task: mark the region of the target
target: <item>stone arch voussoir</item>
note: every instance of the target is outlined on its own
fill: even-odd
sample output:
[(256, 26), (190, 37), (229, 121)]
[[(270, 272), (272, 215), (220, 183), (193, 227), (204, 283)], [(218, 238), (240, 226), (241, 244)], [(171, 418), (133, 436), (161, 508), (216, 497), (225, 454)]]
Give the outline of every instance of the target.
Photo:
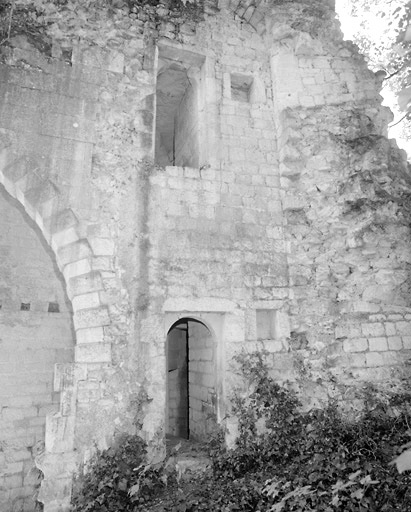
[(70, 208), (62, 208), (55, 193), (55, 185), (49, 180), (44, 179), (28, 190), (26, 176), (15, 176), (10, 169), (10, 154), (6, 155), (7, 148), (0, 152), (0, 183), (8, 193), (21, 204), (24, 210), (39, 228), (53, 252), (59, 269), (64, 277), (67, 294), (72, 306), (75, 335), (75, 354), (73, 363), (59, 364), (55, 366), (54, 390), (60, 392), (60, 411), (46, 417), (45, 451), (37, 458), (36, 463), (43, 473), (44, 477), (38, 499), (44, 503), (44, 512), (69, 511), (72, 476), (79, 462), (75, 449), (76, 406), (78, 383), (87, 379), (87, 363), (99, 363), (106, 364), (111, 362), (111, 344), (104, 341), (104, 329), (111, 324), (109, 310), (102, 300), (104, 285), (101, 269), (110, 266), (114, 251), (114, 244), (110, 239), (95, 237), (87, 238), (79, 220)]

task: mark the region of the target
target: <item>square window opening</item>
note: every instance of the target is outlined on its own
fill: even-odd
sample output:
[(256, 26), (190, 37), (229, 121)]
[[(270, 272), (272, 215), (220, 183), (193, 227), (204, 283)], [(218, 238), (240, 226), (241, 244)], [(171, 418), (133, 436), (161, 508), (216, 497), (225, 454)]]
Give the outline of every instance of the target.
[(231, 77), (231, 99), (235, 101), (246, 103), (250, 103), (250, 98), (253, 81), (253, 77), (248, 75), (236, 73), (232, 73), (230, 79)]
[(257, 336), (257, 340), (268, 340), (275, 339), (275, 310), (268, 310), (262, 309), (260, 310), (256, 310), (256, 318)]

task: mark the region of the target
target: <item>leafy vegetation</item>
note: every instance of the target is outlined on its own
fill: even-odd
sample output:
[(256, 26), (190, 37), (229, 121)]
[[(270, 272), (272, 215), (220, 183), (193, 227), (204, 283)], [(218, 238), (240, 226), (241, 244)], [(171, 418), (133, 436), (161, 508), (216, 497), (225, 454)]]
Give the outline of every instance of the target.
[(209, 442), (209, 451), (213, 464), (212, 471), (197, 480), (177, 482), (164, 467), (155, 469), (144, 464), (144, 444), (137, 438), (127, 438), (117, 448), (99, 455), (92, 464), (90, 472), (80, 478), (73, 501), (75, 512), (135, 512), (222, 511), (289, 512), (293, 511), (318, 512), (393, 512), (399, 510), (411, 510), (411, 476), (409, 471), (399, 475), (392, 462), (410, 439), (411, 398), (409, 394), (382, 394), (370, 386), (363, 395), (366, 406), (363, 416), (355, 421), (347, 421), (333, 403), (325, 409), (304, 412), (296, 394), (272, 381), (264, 361), (264, 354), (256, 353), (240, 355), (237, 359), (248, 393), (238, 389), (233, 399), (233, 413), (237, 415), (239, 433), (235, 449), (225, 449), (223, 431)]
[(411, 0), (388, 0), (382, 2), (378, 0), (337, 0), (337, 6), (346, 37), (353, 40), (367, 59), (369, 67), (376, 72), (382, 70), (385, 74), (383, 85), (383, 90), (389, 104), (396, 114), (396, 118), (392, 125), (392, 134), (406, 141), (410, 137), (411, 131)]
[(247, 376), (252, 393), (246, 398), (237, 393), (234, 410), (239, 417), (239, 436), (235, 450), (225, 452), (215, 458), (214, 465), (215, 476), (233, 481), (246, 477), (253, 482), (251, 488), (252, 492), (261, 485), (256, 508), (230, 508), (226, 510), (293, 511), (380, 511), (411, 510), (410, 474), (398, 475), (391, 462), (409, 439), (409, 427), (411, 398), (408, 394), (377, 397), (375, 391), (371, 386), (365, 393), (366, 408), (361, 418), (354, 421), (346, 421), (334, 403), (323, 410), (302, 411), (298, 398), (293, 392), (281, 387), (271, 379), (260, 354), (252, 354), (253, 363), (250, 367), (250, 356), (239, 358), (243, 373)]
[(144, 441), (137, 436), (124, 435), (119, 438), (114, 446), (102, 452), (97, 452), (90, 462), (85, 472), (77, 476), (74, 483), (72, 506), (74, 512), (99, 512), (132, 511), (152, 497), (154, 493), (163, 487), (167, 481), (165, 474), (160, 472), (160, 468), (146, 463), (146, 449)]

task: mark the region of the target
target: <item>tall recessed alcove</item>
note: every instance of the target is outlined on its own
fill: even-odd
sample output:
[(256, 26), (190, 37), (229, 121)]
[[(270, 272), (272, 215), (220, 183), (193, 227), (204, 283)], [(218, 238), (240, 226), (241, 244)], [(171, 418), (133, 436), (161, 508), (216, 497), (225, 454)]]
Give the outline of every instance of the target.
[(205, 58), (194, 53), (161, 46), (159, 51), (156, 93), (155, 163), (160, 166), (170, 166), (199, 167), (201, 158), (200, 151), (202, 140), (202, 114), (203, 110), (202, 103), (202, 65)]

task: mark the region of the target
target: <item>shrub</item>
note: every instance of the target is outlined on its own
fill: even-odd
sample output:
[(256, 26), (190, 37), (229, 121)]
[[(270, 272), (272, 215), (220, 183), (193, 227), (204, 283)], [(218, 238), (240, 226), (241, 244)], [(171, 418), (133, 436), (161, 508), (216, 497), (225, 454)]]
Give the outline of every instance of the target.
[(247, 475), (249, 480), (261, 483), (260, 499), (256, 508), (235, 508), (231, 510), (285, 511), (347, 512), (411, 510), (410, 474), (398, 475), (390, 463), (400, 449), (409, 439), (409, 429), (411, 396), (407, 394), (387, 395), (382, 400), (370, 387), (364, 394), (367, 408), (361, 418), (351, 423), (342, 417), (334, 402), (323, 410), (302, 411), (296, 394), (272, 381), (263, 362), (263, 354), (242, 355), (238, 357), (241, 372), (248, 381), (248, 386), (252, 391), (246, 396), (238, 392), (234, 398), (234, 412), (239, 418), (239, 435), (235, 449), (230, 451), (222, 450), (219, 455), (214, 449), (214, 470), (217, 477), (234, 481)]
[(224, 432), (219, 432), (209, 445), (213, 466), (213, 471), (205, 476), (165, 488), (166, 476), (162, 471), (145, 464), (145, 445), (138, 437), (126, 436), (117, 447), (98, 454), (88, 472), (80, 477), (78, 489), (73, 498), (74, 512), (192, 512), (196, 511), (243, 512), (388, 512), (411, 510), (411, 472), (398, 474), (391, 462), (409, 440), (411, 419), (410, 394), (383, 394), (370, 386), (363, 395), (366, 407), (361, 418), (350, 422), (343, 417), (334, 402), (323, 410), (302, 411), (300, 402), (295, 392), (280, 386), (270, 378), (262, 352), (237, 357), (240, 371), (247, 384), (247, 393), (237, 391), (233, 398), (233, 409), (239, 420), (239, 434), (235, 448), (229, 451), (224, 447)]
[(157, 489), (164, 487), (164, 480), (161, 476), (161, 470), (146, 463), (146, 446), (143, 440), (137, 436), (123, 434), (125, 435), (120, 436), (115, 445), (107, 450), (97, 452), (88, 465), (87, 470), (78, 475), (74, 483), (72, 502), (73, 512), (132, 512), (151, 497)]

